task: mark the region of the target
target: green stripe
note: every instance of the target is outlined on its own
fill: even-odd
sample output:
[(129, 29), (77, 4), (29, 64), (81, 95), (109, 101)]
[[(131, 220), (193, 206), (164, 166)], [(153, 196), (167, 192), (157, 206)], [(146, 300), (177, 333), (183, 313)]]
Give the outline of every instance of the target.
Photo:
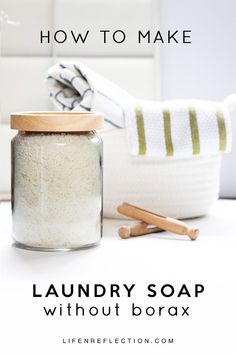
[(172, 140), (171, 133), (171, 122), (170, 111), (167, 109), (163, 109), (164, 130), (165, 138), (166, 152), (166, 156), (173, 156), (174, 153)]
[(219, 140), (219, 151), (225, 151), (226, 149), (227, 138), (226, 135), (226, 129), (224, 116), (222, 110), (221, 112), (220, 110), (216, 112), (217, 122), (218, 126)]
[(189, 121), (191, 130), (192, 146), (192, 151), (193, 155), (201, 154), (200, 153), (200, 146), (199, 133), (197, 117), (196, 110), (192, 107), (190, 107), (189, 110)]
[(145, 155), (146, 153), (146, 140), (145, 135), (144, 122), (143, 115), (141, 107), (137, 106), (135, 107), (136, 121), (138, 135), (139, 149), (139, 155)]

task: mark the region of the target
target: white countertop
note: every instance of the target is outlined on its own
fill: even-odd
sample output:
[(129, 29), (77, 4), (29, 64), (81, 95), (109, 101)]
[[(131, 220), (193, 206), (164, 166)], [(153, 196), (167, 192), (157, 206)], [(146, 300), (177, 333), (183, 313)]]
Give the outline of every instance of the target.
[[(10, 203), (0, 203), (0, 234), (1, 238), (0, 259), (1, 293), (0, 293), (2, 317), (5, 322), (6, 335), (0, 343), (0, 350), (7, 342), (10, 354), (17, 345), (24, 345), (25, 353), (31, 353), (30, 343), (35, 343), (38, 335), (30, 324), (33, 319), (35, 328), (40, 328), (40, 336), (45, 339), (34, 348), (34, 354), (46, 349), (60, 352), (78, 352), (79, 348), (65, 348), (58, 342), (60, 335), (75, 335), (75, 325), (78, 331), (77, 335), (101, 335), (113, 335), (136, 334), (158, 334), (176, 337), (177, 343), (173, 348), (173, 352), (178, 353), (178, 348), (184, 353), (208, 352), (232, 352), (233, 326), (228, 328), (225, 334), (221, 329), (235, 316), (233, 296), (236, 290), (235, 284), (236, 214), (236, 200), (219, 200), (208, 216), (188, 221), (189, 225), (200, 227), (200, 235), (196, 242), (189, 241), (186, 237), (164, 233), (123, 240), (117, 236), (117, 228), (125, 222), (118, 220), (104, 220), (104, 236), (100, 245), (90, 249), (67, 253), (48, 253), (25, 251), (11, 246), (11, 218)], [(77, 318), (54, 321), (55, 332), (49, 336), (50, 329), (52, 324), (48, 318), (44, 318), (41, 312), (40, 301), (32, 298), (32, 283), (36, 283), (41, 290), (50, 284), (73, 283), (93, 283), (111, 284), (136, 283), (137, 287), (136, 297), (133, 301), (144, 306), (149, 304), (150, 300), (143, 296), (143, 289), (148, 283), (162, 284), (169, 283), (178, 285), (185, 283), (191, 287), (195, 283), (205, 284), (205, 293), (198, 299), (186, 300), (192, 305), (191, 324), (188, 319), (178, 322), (167, 319), (158, 319), (151, 317), (139, 319), (124, 315), (120, 317), (121, 323), (115, 318), (105, 319), (100, 325), (97, 318), (83, 318), (80, 323)], [(97, 353), (119, 352), (121, 347), (96, 347)], [(121, 305), (127, 307), (127, 299), (120, 297)], [(143, 352), (144, 347), (140, 346), (135, 349), (136, 353)], [(158, 348), (150, 347), (149, 353), (156, 353)], [(15, 340), (9, 346), (13, 329)], [(91, 347), (85, 347), (83, 353), (90, 353)], [(99, 299), (89, 299), (91, 305)], [(117, 300), (106, 298), (107, 303)], [(196, 332), (200, 342), (195, 341)], [(29, 337), (25, 343), (25, 332)], [(172, 349), (168, 349), (165, 353), (172, 353)], [(25, 326), (21, 326), (23, 317)], [(173, 303), (180, 300), (172, 299)], [(79, 323), (84, 325), (78, 327)], [(192, 349), (193, 340), (195, 344)]]

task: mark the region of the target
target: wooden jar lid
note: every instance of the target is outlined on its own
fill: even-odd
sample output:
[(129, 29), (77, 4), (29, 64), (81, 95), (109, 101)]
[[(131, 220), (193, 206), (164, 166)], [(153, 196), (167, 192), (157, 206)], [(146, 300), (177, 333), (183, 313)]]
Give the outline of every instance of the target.
[(43, 111), (39, 112), (27, 112), (11, 113), (11, 128), (22, 131), (41, 132), (68, 132), (89, 131), (101, 129), (103, 128), (103, 123), (104, 119), (103, 115), (99, 113), (85, 112), (62, 112), (52, 111), (46, 112)]

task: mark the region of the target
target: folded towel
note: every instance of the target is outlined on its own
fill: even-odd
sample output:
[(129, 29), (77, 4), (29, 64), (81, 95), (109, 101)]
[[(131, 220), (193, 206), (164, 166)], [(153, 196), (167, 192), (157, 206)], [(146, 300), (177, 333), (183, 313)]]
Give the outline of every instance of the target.
[(54, 66), (48, 70), (47, 84), (52, 101), (62, 110), (85, 111), (99, 111), (104, 113), (107, 125), (115, 129), (126, 128), (128, 141), (129, 151), (132, 155), (140, 155), (160, 157), (170, 156), (177, 157), (188, 157), (194, 155), (207, 155), (229, 151), (231, 146), (231, 126), (229, 108), (229, 99), (222, 102), (212, 102), (196, 100), (176, 100), (160, 102), (137, 100), (127, 92), (82, 64), (61, 63)]

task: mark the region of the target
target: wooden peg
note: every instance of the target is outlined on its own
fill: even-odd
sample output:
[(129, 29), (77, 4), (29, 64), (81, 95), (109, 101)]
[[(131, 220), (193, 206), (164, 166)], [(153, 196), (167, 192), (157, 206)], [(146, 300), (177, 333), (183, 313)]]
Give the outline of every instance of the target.
[(165, 231), (160, 229), (160, 228), (153, 226), (149, 226), (147, 223), (143, 222), (139, 222), (139, 223), (129, 226), (121, 226), (118, 231), (120, 237), (124, 239), (131, 237), (133, 237), (145, 235), (158, 232), (162, 232)]
[(187, 224), (179, 220), (161, 215), (156, 214), (135, 206), (127, 203), (123, 203), (122, 205), (118, 206), (117, 211), (123, 215), (145, 222), (147, 224), (154, 225), (159, 228), (167, 231), (182, 235), (186, 235), (192, 240), (196, 240), (199, 234), (199, 229), (195, 228), (189, 228)]

